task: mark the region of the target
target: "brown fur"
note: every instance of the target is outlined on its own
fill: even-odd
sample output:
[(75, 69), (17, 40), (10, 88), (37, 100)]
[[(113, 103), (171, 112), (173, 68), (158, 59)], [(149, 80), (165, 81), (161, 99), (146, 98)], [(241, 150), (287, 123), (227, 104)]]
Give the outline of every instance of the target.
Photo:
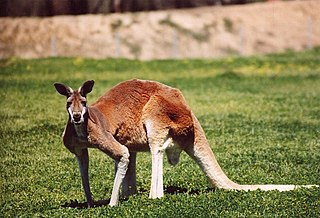
[(163, 197), (163, 170), (162, 166), (163, 152), (167, 154), (169, 162), (174, 165), (178, 163), (180, 154), (182, 150), (195, 160), (208, 178), (212, 185), (218, 188), (241, 190), (253, 190), (257, 189), (287, 191), (297, 187), (293, 185), (239, 185), (228, 178), (221, 169), (209, 145), (204, 132), (199, 122), (190, 109), (180, 91), (157, 82), (137, 80), (131, 80), (120, 83), (107, 92), (88, 108), (85, 106), (86, 94), (91, 92), (94, 81), (86, 81), (78, 91), (74, 91), (70, 88), (62, 84), (55, 83), (57, 91), (61, 94), (67, 96), (69, 117), (64, 133), (63, 140), (66, 147), (77, 156), (84, 188), (89, 206), (93, 206), (88, 177), (88, 153), (87, 148), (97, 148), (107, 154), (115, 160), (116, 166), (116, 173), (110, 205), (117, 205), (119, 197), (119, 189), (122, 182), (123, 197), (136, 192), (136, 179), (135, 168), (136, 152), (145, 151), (151, 151), (152, 159), (152, 169), (150, 197), (154, 198)]
[(145, 120), (149, 119), (156, 120), (157, 124), (169, 130), (169, 134), (175, 140), (187, 143), (192, 143), (193, 131), (193, 123), (190, 109), (186, 105), (186, 103), (181, 93), (177, 90), (156, 82), (136, 80), (131, 80), (119, 84), (105, 94), (89, 107), (90, 112), (92, 109), (100, 111), (102, 115), (108, 124), (106, 131), (111, 133), (117, 141), (124, 145), (131, 151), (149, 151), (149, 147), (146, 132), (144, 125)]

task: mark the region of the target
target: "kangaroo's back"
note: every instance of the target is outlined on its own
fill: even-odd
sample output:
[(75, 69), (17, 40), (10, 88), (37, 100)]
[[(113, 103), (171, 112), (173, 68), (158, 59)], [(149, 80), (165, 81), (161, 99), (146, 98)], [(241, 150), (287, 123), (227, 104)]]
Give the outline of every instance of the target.
[(108, 131), (115, 136), (118, 141), (123, 144), (134, 150), (140, 151), (149, 150), (145, 129), (145, 123), (147, 119), (157, 120), (158, 124), (162, 124), (169, 129), (171, 137), (181, 144), (185, 144), (190, 142), (190, 138), (193, 139), (193, 122), (190, 110), (183, 96), (180, 91), (160, 83), (152, 81), (136, 80), (137, 79), (123, 82), (117, 85), (108, 91), (90, 106), (100, 111), (108, 122)]

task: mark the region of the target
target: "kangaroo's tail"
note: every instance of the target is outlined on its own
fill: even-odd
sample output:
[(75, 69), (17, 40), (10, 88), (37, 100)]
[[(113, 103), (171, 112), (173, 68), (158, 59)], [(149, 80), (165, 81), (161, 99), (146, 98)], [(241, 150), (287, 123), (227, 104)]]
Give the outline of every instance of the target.
[(221, 168), (216, 159), (209, 145), (204, 132), (199, 122), (196, 117), (192, 114), (193, 119), (195, 136), (194, 143), (185, 149), (189, 156), (191, 156), (198, 164), (202, 170), (208, 178), (208, 179), (214, 187), (226, 189), (231, 190), (243, 190), (247, 191), (260, 189), (261, 190), (269, 191), (270, 190), (289, 191), (297, 188), (306, 187), (306, 188), (313, 187), (319, 187), (316, 185), (256, 185), (241, 185), (234, 182), (227, 177)]

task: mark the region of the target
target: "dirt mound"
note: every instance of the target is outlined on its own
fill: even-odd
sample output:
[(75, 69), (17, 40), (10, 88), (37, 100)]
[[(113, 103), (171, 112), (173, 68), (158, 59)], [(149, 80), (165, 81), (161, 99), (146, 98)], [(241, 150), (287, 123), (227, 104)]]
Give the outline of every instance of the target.
[(146, 60), (153, 59), (178, 58), (211, 58), (237, 54), (245, 55), (260, 54), (290, 50), (299, 50), (320, 45), (320, 10), (318, 1), (294, 1), (290, 2), (279, 2), (261, 3), (223, 7), (219, 6), (181, 10), (103, 15), (65, 16), (60, 16), (48, 18), (0, 18), (0, 58), (15, 56), (25, 58), (33, 58), (55, 56), (75, 56), (99, 58), (115, 57), (134, 58)]

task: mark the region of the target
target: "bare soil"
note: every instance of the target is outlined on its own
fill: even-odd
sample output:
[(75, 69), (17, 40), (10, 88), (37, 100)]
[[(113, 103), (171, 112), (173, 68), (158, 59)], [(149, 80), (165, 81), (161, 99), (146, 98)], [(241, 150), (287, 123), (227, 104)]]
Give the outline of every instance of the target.
[(94, 58), (122, 57), (146, 60), (155, 59), (180, 58), (214, 58), (229, 55), (246, 55), (272, 53), (288, 50), (298, 51), (320, 45), (320, 5), (318, 0), (296, 1), (284, 2), (276, 1), (244, 5), (207, 7), (183, 10), (172, 10), (152, 12), (100, 15), (66, 16), (60, 16), (44, 18), (0, 18), (0, 58), (6, 58), (14, 56), (24, 58), (35, 58), (55, 56), (89, 57)]

